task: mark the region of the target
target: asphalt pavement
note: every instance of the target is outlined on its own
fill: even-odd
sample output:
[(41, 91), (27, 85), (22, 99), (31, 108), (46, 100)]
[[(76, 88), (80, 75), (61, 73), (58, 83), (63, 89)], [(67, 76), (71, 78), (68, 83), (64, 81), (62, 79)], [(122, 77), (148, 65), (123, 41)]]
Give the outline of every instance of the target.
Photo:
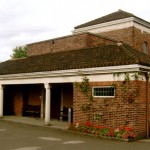
[(53, 129), (53, 128), (28, 125), (21, 124), (8, 121), (0, 120), (0, 150), (113, 150), (111, 149), (118, 150), (150, 150), (150, 144), (149, 140), (143, 141), (130, 142), (126, 142), (102, 139), (96, 137), (84, 135), (81, 135), (72, 133), (57, 129)]

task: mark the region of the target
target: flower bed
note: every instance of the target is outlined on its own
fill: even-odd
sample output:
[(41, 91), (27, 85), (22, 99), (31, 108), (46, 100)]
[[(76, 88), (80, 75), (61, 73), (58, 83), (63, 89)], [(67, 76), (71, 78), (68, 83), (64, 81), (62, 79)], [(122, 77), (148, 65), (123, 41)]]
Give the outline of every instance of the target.
[(110, 137), (122, 139), (131, 139), (129, 138), (135, 139), (136, 136), (132, 128), (124, 126), (116, 128), (109, 127), (103, 126), (96, 126), (89, 122), (85, 122), (87, 123), (81, 123), (83, 124), (78, 123), (72, 124), (69, 125), (68, 130), (80, 133), (84, 133), (91, 134), (102, 137)]

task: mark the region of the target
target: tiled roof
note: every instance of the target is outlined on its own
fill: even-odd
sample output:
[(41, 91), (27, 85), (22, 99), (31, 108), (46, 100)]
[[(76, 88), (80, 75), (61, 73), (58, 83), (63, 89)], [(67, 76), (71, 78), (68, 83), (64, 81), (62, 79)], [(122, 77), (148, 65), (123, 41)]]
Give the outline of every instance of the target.
[(27, 73), (36, 72), (52, 71), (59, 70), (78, 69), (87, 68), (97, 67), (112, 66), (124, 65), (135, 64), (139, 64), (147, 66), (150, 66), (150, 56), (138, 51), (127, 45), (122, 44), (124, 45), (119, 46), (116, 44), (112, 45), (105, 45), (97, 47), (90, 48), (71, 51), (69, 51), (58, 53), (48, 54), (33, 56), (22, 59), (14, 60), (10, 60), (0, 63), (0, 75), (11, 74)]
[(75, 29), (81, 28), (94, 25), (108, 22), (117, 20), (131, 17), (139, 18), (140, 20), (144, 20), (132, 14), (119, 9), (118, 11), (112, 13), (107, 15), (94, 20), (88, 22), (75, 27)]

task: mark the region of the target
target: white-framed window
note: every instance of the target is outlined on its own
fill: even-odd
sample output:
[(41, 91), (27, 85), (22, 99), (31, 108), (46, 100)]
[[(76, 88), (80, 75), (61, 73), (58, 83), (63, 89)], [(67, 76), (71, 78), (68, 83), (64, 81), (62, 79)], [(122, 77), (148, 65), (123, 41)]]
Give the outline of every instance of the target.
[(148, 54), (148, 44), (149, 43), (145, 42), (143, 44), (143, 52), (146, 54)]
[(92, 91), (93, 97), (104, 97), (111, 98), (115, 97), (115, 87), (113, 86), (96, 86), (92, 88)]

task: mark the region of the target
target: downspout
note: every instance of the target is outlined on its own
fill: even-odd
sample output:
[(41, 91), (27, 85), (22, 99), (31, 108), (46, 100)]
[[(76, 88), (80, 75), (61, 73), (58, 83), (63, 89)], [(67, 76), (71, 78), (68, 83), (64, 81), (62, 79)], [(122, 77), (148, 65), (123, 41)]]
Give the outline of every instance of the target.
[(147, 73), (145, 74), (146, 80), (146, 136), (148, 140), (149, 137), (149, 74)]

